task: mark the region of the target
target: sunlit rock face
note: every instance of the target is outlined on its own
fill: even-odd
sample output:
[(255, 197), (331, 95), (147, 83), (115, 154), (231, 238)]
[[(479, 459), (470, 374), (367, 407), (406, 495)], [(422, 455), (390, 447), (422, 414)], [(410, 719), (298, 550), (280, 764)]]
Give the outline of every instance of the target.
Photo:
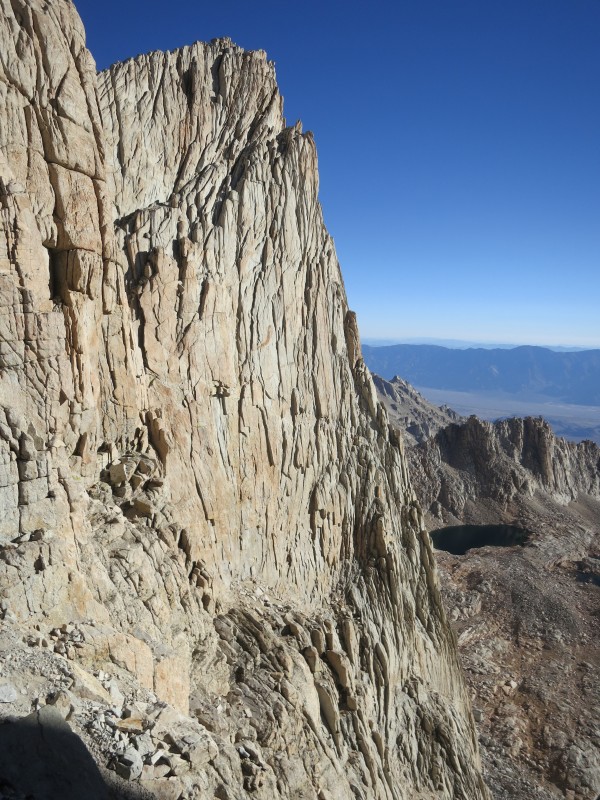
[[(246, 53), (226, 39), (136, 58), (97, 76), (76, 11), (69, 2), (2, 1), (0, 22), (1, 174), (0, 302), (2, 307), (0, 402), (1, 487), (0, 568), (7, 647), (20, 651), (24, 636), (46, 697), (56, 688), (50, 663), (58, 659), (73, 680), (71, 725), (93, 737), (106, 766), (111, 750), (103, 723), (86, 727), (82, 686), (117, 717), (143, 763), (118, 751), (111, 762), (120, 778), (143, 782), (146, 788), (200, 797), (329, 798), (484, 797), (468, 701), (438, 593), (431, 548), (407, 474), (405, 458), (362, 360), (355, 317), (349, 312), (335, 251), (322, 220), (313, 136), (285, 126), (273, 67), (262, 52)], [(117, 695), (128, 690), (145, 721), (136, 728)], [(168, 768), (154, 754), (169, 743)], [(99, 671), (105, 687), (94, 685), (90, 670)], [(25, 711), (17, 692), (13, 713)]]

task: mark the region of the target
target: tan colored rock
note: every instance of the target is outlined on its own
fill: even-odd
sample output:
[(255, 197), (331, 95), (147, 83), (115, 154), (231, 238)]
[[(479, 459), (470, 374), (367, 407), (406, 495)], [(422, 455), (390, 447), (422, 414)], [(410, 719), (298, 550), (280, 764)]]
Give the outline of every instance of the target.
[(189, 657), (178, 655), (164, 658), (155, 665), (154, 672), (154, 690), (156, 694), (182, 712), (187, 714), (189, 710), (190, 682), (190, 672)]
[(154, 666), (152, 653), (148, 645), (132, 636), (120, 634), (114, 634), (108, 639), (109, 657), (112, 662), (134, 675), (143, 687), (153, 688), (153, 676)]
[(334, 672), (340, 685), (344, 689), (350, 689), (352, 686), (352, 674), (351, 667), (347, 658), (344, 654), (333, 650), (328, 650), (326, 653), (326, 658)]
[(80, 697), (91, 700), (101, 701), (109, 705), (110, 701), (110, 696), (96, 677), (82, 668), (76, 663), (71, 663), (70, 668), (73, 678), (73, 683), (71, 687), (71, 691)]
[[(3, 601), (19, 625), (79, 623), (86, 640), (68, 646), (83, 665), (94, 661), (132, 695), (155, 693), (216, 728), (223, 742), (248, 741), (247, 757), (229, 745), (183, 756), (168, 752), (178, 779), (156, 780), (156, 795), (173, 796), (200, 786), (204, 796), (335, 797), (484, 797), (470, 711), (452, 639), (439, 599), (434, 566), (400, 443), (391, 429), (361, 356), (356, 320), (349, 310), (333, 243), (322, 222), (315, 143), (298, 125), (286, 128), (273, 67), (262, 52), (247, 53), (226, 40), (141, 56), (97, 76), (72, 4), (9, 0), (1, 3), (0, 250), (0, 486)], [(287, 636), (282, 614), (290, 611), (302, 631), (322, 631), (313, 674), (301, 654), (309, 638)], [(139, 483), (115, 463), (154, 465)], [(136, 780), (144, 767), (134, 753), (120, 771)], [(101, 721), (93, 729), (98, 753), (107, 746)], [(344, 703), (345, 685), (357, 687), (354, 703)], [(429, 732), (420, 725), (422, 715), (434, 721)], [(332, 671), (318, 656), (330, 650)], [(442, 745), (430, 732), (444, 730)]]
[(150, 781), (146, 780), (140, 781), (141, 785), (149, 791), (159, 800), (179, 800), (182, 794), (182, 783), (176, 778), (161, 778)]

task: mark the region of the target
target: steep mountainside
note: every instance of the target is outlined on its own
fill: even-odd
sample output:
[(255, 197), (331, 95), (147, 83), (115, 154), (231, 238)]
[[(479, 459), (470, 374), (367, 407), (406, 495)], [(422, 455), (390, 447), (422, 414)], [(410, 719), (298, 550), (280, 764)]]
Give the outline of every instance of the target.
[(525, 400), (543, 397), (564, 403), (600, 406), (600, 350), (557, 352), (541, 347), (524, 346), (508, 349), (485, 349), (481, 348), (453, 349), (431, 345), (393, 345), (382, 347), (364, 347), (364, 356), (368, 367), (374, 372), (387, 378), (398, 374), (417, 387), (426, 387), (467, 392), (503, 392)]
[[(122, 794), (124, 780), (136, 782), (131, 796), (238, 798), (252, 791), (257, 798), (484, 798), (470, 706), (440, 599), (431, 549), (399, 439), (390, 427), (361, 356), (355, 318), (349, 313), (335, 252), (320, 215), (315, 147), (311, 135), (285, 126), (272, 66), (262, 52), (247, 53), (225, 40), (137, 57), (97, 77), (76, 12), (68, 0), (2, 0), (0, 23), (0, 303), (2, 307), (0, 397), (0, 579), (2, 602), (0, 703), (3, 715), (30, 716), (0, 729), (13, 744), (0, 759), (1, 788), (21, 797), (43, 788), (51, 797), (104, 797), (103, 781)], [(51, 739), (73, 743), (64, 716), (92, 750), (101, 773), (92, 790), (91, 770), (60, 771)], [(33, 745), (38, 753), (38, 770), (21, 763)]]
[(403, 431), (406, 442), (410, 445), (425, 442), (441, 429), (455, 422), (460, 422), (462, 418), (458, 414), (448, 407), (439, 407), (427, 401), (415, 388), (398, 376), (394, 377), (390, 382), (373, 373), (373, 380), (380, 400), (386, 409), (391, 422)]
[[(600, 604), (600, 448), (588, 441), (576, 445), (556, 437), (543, 419), (512, 419), (492, 424), (473, 418), (449, 424), (407, 450), (413, 482), (440, 550), (436, 554), (446, 606), (452, 620), (475, 706), (486, 776), (495, 800), (549, 800), (560, 797), (596, 800), (600, 791), (600, 693), (595, 676), (600, 668), (599, 636)], [(431, 408), (408, 384), (403, 390), (412, 400), (411, 419), (433, 419)], [(520, 531), (530, 538), (524, 547), (514, 546)], [(402, 413), (390, 417), (399, 425), (406, 423)], [(456, 556), (456, 544), (472, 548)]]
[(557, 503), (566, 504), (582, 495), (600, 497), (600, 448), (589, 440), (576, 444), (554, 436), (549, 424), (540, 418), (515, 418), (489, 423), (472, 416), (464, 422), (451, 424), (437, 432), (433, 438), (417, 447), (410, 456), (413, 477), (418, 485), (424, 507), (433, 511), (443, 509), (461, 519), (470, 519), (470, 506), (476, 504), (475, 515), (479, 515), (482, 501), (493, 501), (501, 509), (509, 508), (511, 503), (533, 497), (539, 490)]

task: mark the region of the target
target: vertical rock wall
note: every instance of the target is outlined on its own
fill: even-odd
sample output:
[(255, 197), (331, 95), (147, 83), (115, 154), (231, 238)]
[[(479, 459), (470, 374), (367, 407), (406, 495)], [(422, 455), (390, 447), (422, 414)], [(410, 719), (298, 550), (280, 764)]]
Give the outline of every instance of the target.
[[(273, 586), (290, 586), (308, 602), (319, 600), (341, 581), (365, 528), (379, 519), (384, 539), (400, 529), (399, 509), (413, 501), (398, 446), (390, 445), (386, 418), (377, 409), (373, 388), (361, 361), (355, 322), (350, 316), (332, 241), (324, 227), (319, 204), (316, 153), (312, 137), (295, 128), (285, 128), (273, 72), (263, 53), (245, 53), (225, 40), (165, 54), (157, 53), (116, 66), (100, 77), (100, 103), (107, 134), (118, 215), (118, 235), (128, 259), (127, 284), (148, 384), (146, 415), (160, 425), (165, 444), (162, 455), (170, 494), (186, 527), (194, 529), (194, 548), (226, 581), (259, 576)], [(351, 361), (346, 338), (353, 339)]]
[[(318, 201), (316, 152), (311, 135), (286, 126), (272, 66), (261, 52), (247, 54), (226, 40), (136, 58), (96, 77), (79, 20), (70, 2), (1, 0), (0, 234), (2, 515), (0, 568), (4, 616), (18, 626), (93, 621), (77, 657), (82, 665), (111, 664), (200, 720), (218, 739), (198, 777), (204, 796), (236, 797), (251, 784), (258, 797), (484, 797), (468, 704), (438, 592), (430, 545), (407, 474), (404, 456), (362, 360), (354, 315), (349, 312), (333, 244), (324, 226)], [(263, 778), (250, 781), (232, 747), (242, 734), (260, 749)], [(218, 725), (207, 720), (216, 706), (226, 710)]]
[(40, 526), (64, 522), (64, 481), (60, 477), (61, 467), (90, 481), (95, 475), (98, 447), (104, 441), (132, 437), (136, 414), (132, 360), (137, 355), (127, 340), (129, 314), (113, 226), (114, 212), (107, 192), (103, 134), (97, 106), (95, 65), (85, 46), (82, 26), (69, 3), (41, 4), (18, 2), (2, 4), (1, 105), (2, 232), (0, 256), (2, 319), (2, 396), (12, 408), (2, 432), (3, 459), (7, 472), (3, 487), (6, 509), (3, 535), (31, 532)]

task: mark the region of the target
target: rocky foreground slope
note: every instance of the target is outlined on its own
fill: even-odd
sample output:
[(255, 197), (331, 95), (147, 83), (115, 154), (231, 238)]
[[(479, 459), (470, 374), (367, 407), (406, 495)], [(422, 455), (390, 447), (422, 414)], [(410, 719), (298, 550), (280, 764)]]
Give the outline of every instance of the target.
[(332, 241), (324, 227), (319, 204), (316, 153), (312, 136), (285, 124), (273, 69), (262, 52), (246, 53), (226, 39), (138, 57), (97, 76), (75, 8), (65, 0), (0, 0), (0, 574), (0, 710), (4, 718), (0, 775), (4, 795), (68, 797), (136, 796), (214, 798), (485, 798), (470, 707), (440, 598), (431, 549), (399, 439), (389, 425), (361, 356), (356, 323), (348, 307)]
[[(441, 575), (444, 600), (458, 638), (460, 653), (474, 701), (487, 782), (496, 800), (550, 800), (557, 797), (597, 800), (600, 793), (600, 694), (597, 677), (600, 666), (600, 449), (590, 441), (575, 444), (556, 437), (547, 423), (540, 418), (512, 419), (489, 423), (474, 418), (444, 423), (447, 409), (436, 411), (409, 385), (392, 386), (396, 408), (390, 407), (391, 388), (379, 389), (398, 425), (409, 423), (408, 443), (425, 423), (432, 433), (408, 449), (412, 480), (425, 510), (429, 526), (442, 549), (450, 534), (446, 527), (469, 524), (470, 549), (458, 556), (440, 549), (435, 556)], [(490, 546), (489, 525), (518, 526), (530, 538), (525, 546)]]

